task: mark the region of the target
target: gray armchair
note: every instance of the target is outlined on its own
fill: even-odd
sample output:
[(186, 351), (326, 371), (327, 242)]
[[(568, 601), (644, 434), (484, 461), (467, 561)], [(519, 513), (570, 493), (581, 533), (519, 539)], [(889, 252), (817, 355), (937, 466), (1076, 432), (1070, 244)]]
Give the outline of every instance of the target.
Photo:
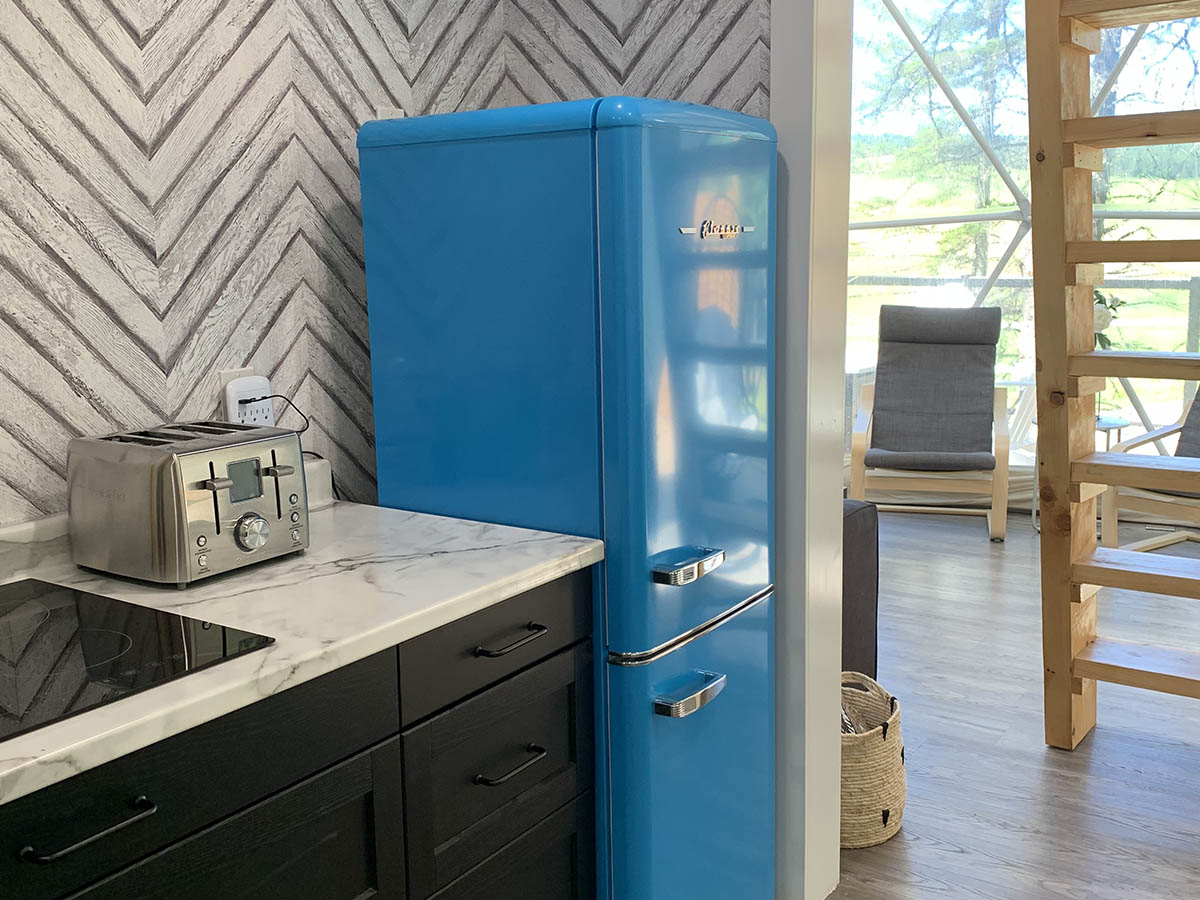
[(880, 342), (875, 384), (863, 386), (859, 411), (852, 436), (850, 498), (864, 499), (868, 488), (913, 492), (991, 494), (989, 509), (918, 506), (891, 507), (905, 511), (987, 515), (992, 541), (1005, 539), (1008, 487), (1007, 389), (995, 386), (994, 367), (1002, 314), (998, 308), (940, 309), (885, 305), (880, 312)]
[[(1188, 529), (1167, 532), (1130, 544), (1120, 546), (1118, 534), (1119, 509), (1124, 509), (1200, 526), (1200, 479), (1194, 472), (1180, 471), (1177, 477), (1179, 489), (1150, 491), (1108, 486), (1101, 498), (1101, 542), (1103, 546), (1133, 551), (1151, 551), (1185, 541), (1200, 542), (1200, 532)], [(1200, 458), (1200, 403), (1187, 403), (1177, 422), (1114, 445), (1110, 452), (1124, 453), (1173, 435), (1178, 435), (1175, 457)]]

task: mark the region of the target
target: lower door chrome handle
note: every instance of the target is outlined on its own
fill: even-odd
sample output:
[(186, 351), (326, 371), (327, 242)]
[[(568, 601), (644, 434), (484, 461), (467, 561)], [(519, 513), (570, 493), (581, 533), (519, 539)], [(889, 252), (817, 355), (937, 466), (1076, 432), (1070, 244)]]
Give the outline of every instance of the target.
[(655, 583), (677, 586), (685, 585), (695, 581), (714, 570), (724, 563), (726, 555), (725, 550), (705, 547), (688, 546), (674, 549), (657, 554), (651, 559), (652, 578)]
[(704, 671), (697, 672), (704, 680), (703, 686), (695, 692), (681, 696), (659, 696), (654, 699), (654, 714), (670, 718), (681, 718), (691, 715), (712, 701), (724, 690), (727, 680), (727, 675)]

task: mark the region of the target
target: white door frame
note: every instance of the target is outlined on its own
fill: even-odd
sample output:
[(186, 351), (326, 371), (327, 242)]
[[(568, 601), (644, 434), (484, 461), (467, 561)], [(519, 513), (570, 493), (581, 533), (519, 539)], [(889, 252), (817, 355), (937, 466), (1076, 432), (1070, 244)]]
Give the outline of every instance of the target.
[(823, 900), (837, 886), (840, 870), (840, 721), (843, 428), (847, 277), (851, 101), (852, 3), (847, 0), (785, 0), (771, 4), (771, 118), (779, 134), (780, 167), (777, 332), (776, 562), (777, 780), (777, 900)]

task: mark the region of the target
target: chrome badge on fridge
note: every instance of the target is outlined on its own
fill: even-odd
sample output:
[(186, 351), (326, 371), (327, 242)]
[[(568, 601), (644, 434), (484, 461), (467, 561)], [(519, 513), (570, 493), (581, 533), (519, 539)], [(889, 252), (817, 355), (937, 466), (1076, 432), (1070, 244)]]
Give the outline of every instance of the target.
[(308, 548), (308, 511), (300, 439), (295, 432), (277, 428), (205, 421), (161, 425), (151, 429), (72, 440), (68, 456), (69, 524), (74, 560), (78, 565), (123, 576), (183, 586), (210, 575)]

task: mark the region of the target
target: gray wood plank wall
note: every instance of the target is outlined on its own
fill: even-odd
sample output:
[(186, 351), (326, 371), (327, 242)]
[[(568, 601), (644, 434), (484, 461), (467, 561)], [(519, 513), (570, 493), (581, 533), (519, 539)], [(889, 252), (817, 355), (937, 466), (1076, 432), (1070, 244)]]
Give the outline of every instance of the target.
[(675, 98), (767, 114), (770, 0), (0, 0), (0, 526), (63, 510), (66, 446), (71, 437), (217, 414), (217, 370), (252, 364), (313, 418), (304, 445), (329, 457), (345, 495), (366, 502), (375, 497), (369, 358), (355, 134), (360, 123), (396, 107), (411, 115), (622, 93)]

